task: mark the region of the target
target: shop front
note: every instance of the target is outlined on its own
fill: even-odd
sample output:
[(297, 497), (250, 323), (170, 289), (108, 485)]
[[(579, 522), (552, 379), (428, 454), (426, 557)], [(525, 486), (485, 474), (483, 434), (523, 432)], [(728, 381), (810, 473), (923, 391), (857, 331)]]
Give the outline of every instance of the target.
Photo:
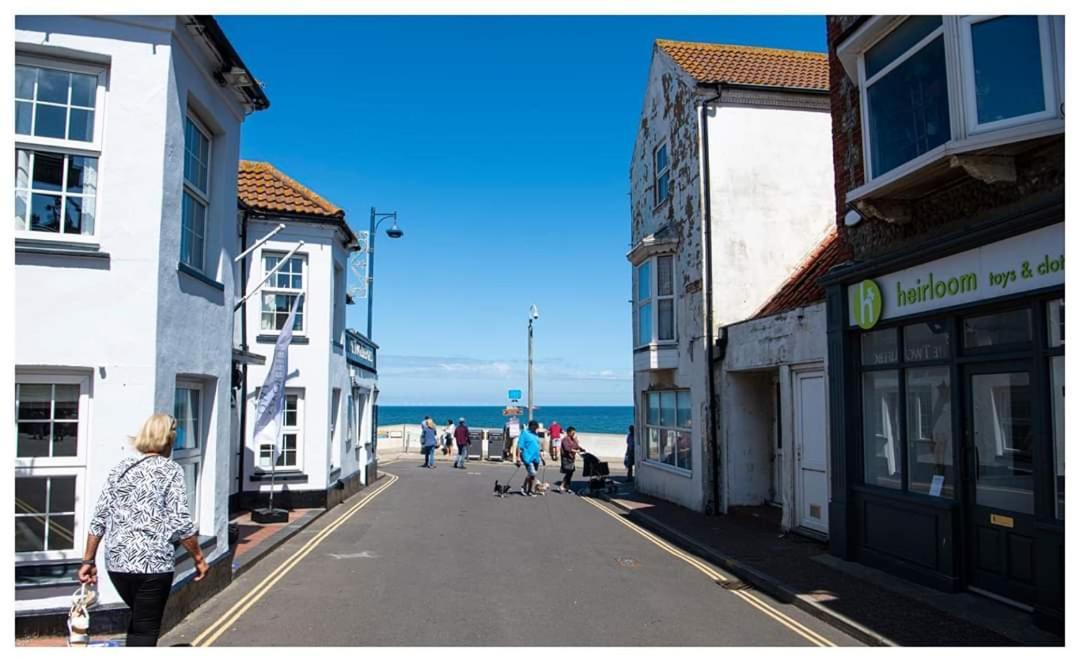
[(837, 269), (828, 276), (830, 396), (832, 421), (832, 455), (831, 552), (946, 591), (970, 590), (1033, 612), (1040, 626), (1061, 630), (1064, 617), (1064, 209), (1056, 207), (887, 256)]

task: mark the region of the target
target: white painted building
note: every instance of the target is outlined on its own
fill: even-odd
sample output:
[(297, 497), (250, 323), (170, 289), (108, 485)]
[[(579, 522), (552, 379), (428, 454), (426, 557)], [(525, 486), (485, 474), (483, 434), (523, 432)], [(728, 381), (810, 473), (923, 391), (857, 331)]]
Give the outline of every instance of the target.
[(752, 316), (825, 236), (833, 221), (831, 142), (827, 68), (825, 54), (658, 40), (654, 46), (641, 120), (631, 162), (631, 250), (627, 256), (633, 266), (634, 374), (637, 485), (641, 490), (698, 511), (718, 512), (724, 510), (722, 458), (720, 408), (709, 407), (720, 400), (720, 386), (708, 367), (720, 358), (725, 326)]
[[(248, 113), (268, 107), (267, 99), (214, 20), (204, 16), (16, 16), (15, 35), (16, 198), (15, 209), (15, 412), (17, 424), (15, 483), (16, 615), (42, 619), (67, 611), (85, 541), (88, 521), (111, 467), (134, 451), (129, 440), (152, 412), (175, 413), (180, 425), (174, 458), (185, 468), (192, 511), (212, 574), (200, 587), (228, 582), (227, 508), (228, 480), (222, 460), (229, 447), (233, 275), (232, 256), (236, 254), (236, 176), (241, 124)], [(122, 603), (103, 572), (100, 601), (105, 607)], [(190, 586), (190, 562), (178, 566), (176, 584)]]
[[(267, 357), (265, 363), (247, 365), (244, 393), (245, 411), (232, 458), (233, 490), (242, 506), (265, 507), (273, 474), (276, 507), (328, 507), (340, 502), (366, 484), (367, 469), (374, 455), (370, 451), (375, 385), (375, 346), (345, 327), (349, 254), (359, 249), (358, 238), (348, 225), (343, 211), (266, 162), (241, 161), (238, 193), (245, 248), (255, 246), (280, 225), (285, 226), (246, 257), (245, 291), (260, 290), (241, 307), (240, 316), (246, 351)], [(290, 346), (284, 423), (277, 463), (271, 473), (271, 447), (255, 447), (252, 432), (258, 393), (270, 368), (274, 346), (295, 301), (302, 294)], [(271, 276), (271, 271), (283, 260), (285, 264)]]

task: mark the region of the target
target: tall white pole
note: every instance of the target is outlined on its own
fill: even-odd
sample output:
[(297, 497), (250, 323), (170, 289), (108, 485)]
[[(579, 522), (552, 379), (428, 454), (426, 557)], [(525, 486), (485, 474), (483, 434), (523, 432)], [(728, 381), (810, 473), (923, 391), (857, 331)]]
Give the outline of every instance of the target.
[(528, 422), (533, 420), (534, 399), (533, 394), (533, 320), (530, 316), (528, 330)]

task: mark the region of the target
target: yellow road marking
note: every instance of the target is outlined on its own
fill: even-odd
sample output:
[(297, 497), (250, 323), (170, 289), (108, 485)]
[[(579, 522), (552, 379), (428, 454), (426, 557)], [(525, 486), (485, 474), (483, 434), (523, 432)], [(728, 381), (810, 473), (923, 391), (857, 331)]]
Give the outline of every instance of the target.
[(273, 571), (242, 598), (236, 604), (193, 640), (192, 646), (209, 647), (223, 634), (271, 588), (315, 548), (319, 544), (365, 505), (391, 486), (399, 479), (396, 475), (386, 473), (390, 480), (375, 490), (340, 516), (332, 523), (328, 525)]
[[(715, 581), (728, 581), (727, 577), (707, 565), (698, 559), (674, 547), (643, 528), (627, 520), (622, 516), (591, 498), (583, 499), (620, 523), (672, 555), (684, 561)], [(779, 611), (753, 594), (743, 589), (729, 591), (753, 607), (819, 647), (836, 647), (833, 642)]]

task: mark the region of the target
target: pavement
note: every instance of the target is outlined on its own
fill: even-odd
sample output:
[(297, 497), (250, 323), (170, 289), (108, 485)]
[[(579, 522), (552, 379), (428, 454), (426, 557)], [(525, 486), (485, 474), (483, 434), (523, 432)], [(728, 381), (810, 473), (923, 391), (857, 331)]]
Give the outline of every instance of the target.
[[(435, 470), (420, 468), (417, 457), (402, 456), (395, 462), (381, 462), (386, 476), (288, 540), (166, 634), (160, 645), (269, 646), (594, 646), (776, 646), (859, 645), (859, 640), (791, 605), (783, 604), (739, 582), (728, 573), (638, 527), (603, 501), (556, 493), (534, 498), (512, 495), (501, 499), (493, 496), (493, 482), (510, 479), (514, 465), (473, 462), (463, 471), (441, 461)], [(546, 473), (550, 482), (558, 477), (554, 467)]]

